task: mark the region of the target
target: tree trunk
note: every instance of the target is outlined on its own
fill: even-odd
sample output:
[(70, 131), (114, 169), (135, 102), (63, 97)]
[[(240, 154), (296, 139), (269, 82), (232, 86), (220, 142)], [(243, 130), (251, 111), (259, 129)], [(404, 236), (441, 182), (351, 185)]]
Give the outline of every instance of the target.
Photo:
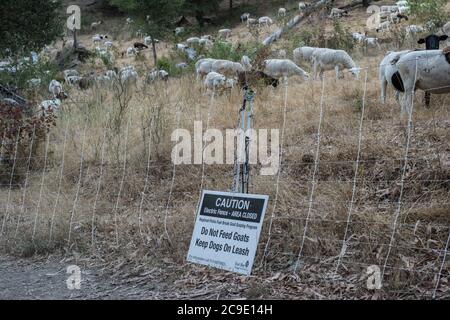
[(202, 11), (196, 11), (195, 16), (196, 19), (200, 27), (202, 28), (204, 25), (203, 15), (204, 15)]
[(157, 65), (157, 57), (156, 46), (155, 41), (153, 36), (151, 36), (152, 42), (152, 48), (154, 63), (155, 68)]
[(229, 9), (231, 10), (233, 7), (233, 0), (229, 0)]

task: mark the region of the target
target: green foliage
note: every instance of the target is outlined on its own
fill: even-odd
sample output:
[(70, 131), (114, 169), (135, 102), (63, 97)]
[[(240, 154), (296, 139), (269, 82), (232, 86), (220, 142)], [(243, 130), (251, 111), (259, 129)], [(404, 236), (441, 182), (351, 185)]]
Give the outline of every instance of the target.
[(219, 6), (222, 1), (220, 0), (184, 0), (183, 11), (184, 12), (190, 15), (194, 15), (199, 23), (200, 27), (203, 27), (203, 21), (202, 19), (204, 15), (218, 11)]
[[(118, 7), (120, 10), (129, 14), (136, 20), (136, 28), (140, 29), (145, 33), (155, 38), (163, 36), (166, 33), (173, 28), (173, 23), (176, 17), (180, 14), (183, 3), (183, 0), (173, 0), (169, 1), (165, 0), (110, 0), (111, 4)], [(148, 15), (150, 19), (146, 19)]]
[(29, 61), (25, 61), (21, 60), (17, 60), (10, 65), (9, 68), (15, 68), (17, 72), (13, 73), (9, 72), (6, 69), (0, 72), (0, 83), (7, 85), (7, 86), (16, 87), (22, 90), (26, 90), (29, 88), (28, 81), (33, 78), (37, 78), (41, 79), (41, 87), (46, 87), (51, 80), (54, 79), (58, 71), (57, 66), (53, 63), (49, 61), (41, 60), (34, 64)]
[(245, 44), (240, 43), (235, 48), (231, 43), (219, 41), (216, 41), (211, 49), (205, 55), (210, 58), (231, 60), (232, 61), (239, 61), (243, 55), (247, 55), (251, 59), (253, 59), (255, 55), (258, 50), (262, 45), (256, 42), (249, 42)]
[(327, 46), (328, 48), (337, 49), (341, 49), (346, 51), (350, 51), (353, 49), (354, 45), (354, 41), (348, 29), (343, 28), (339, 21), (335, 20), (333, 24), (334, 24), (334, 28), (332, 36), (328, 39), (327, 40)]
[(408, 3), (410, 7), (409, 13), (417, 19), (422, 22), (430, 22), (434, 24), (439, 27), (443, 25), (447, 20), (448, 16), (445, 10), (445, 5), (447, 4), (447, 0), (409, 0)]
[(0, 58), (4, 57), (10, 54), (14, 56), (22, 55), (31, 51), (39, 51), (46, 44), (50, 43), (62, 34), (62, 26), (65, 20), (60, 14), (62, 12), (61, 7), (61, 1), (35, 0), (1, 0), (0, 3)]

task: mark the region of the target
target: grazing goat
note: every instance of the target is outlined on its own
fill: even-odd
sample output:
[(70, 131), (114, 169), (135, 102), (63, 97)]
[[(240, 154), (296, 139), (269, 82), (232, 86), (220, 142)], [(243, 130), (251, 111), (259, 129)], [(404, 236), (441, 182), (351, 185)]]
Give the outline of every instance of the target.
[(279, 57), (277, 58), (284, 59), (288, 56), (287, 55), (286, 50), (282, 49), (281, 48), (278, 52), (277, 56)]
[(306, 6), (305, 2), (299, 2), (298, 7), (299, 7), (299, 11), (302, 11), (306, 9), (307, 8), (307, 4)]
[(384, 5), (386, 6), (381, 6), (380, 9), (381, 12), (393, 12), (391, 13), (399, 12), (399, 6), (395, 5)]
[(313, 51), (313, 56), (314, 68), (313, 66), (314, 74), (314, 78), (316, 78), (318, 68), (320, 70), (319, 75), (322, 80), (323, 76), (323, 72), (327, 70), (331, 70), (335, 69), (336, 75), (336, 79), (338, 79), (341, 70), (347, 69), (357, 78), (359, 74), (359, 69), (348, 53), (343, 50), (325, 49), (321, 49)]
[(341, 9), (337, 8), (332, 8), (330, 13), (329, 18), (333, 19), (334, 18), (339, 18), (345, 15), (346, 16), (348, 16), (348, 11), (346, 10)]
[(167, 81), (169, 77), (169, 73), (164, 70), (156, 70), (149, 73), (146, 79), (146, 83), (151, 83), (158, 79)]
[(185, 31), (184, 27), (177, 27), (176, 29), (175, 27), (174, 34), (177, 35), (178, 35), (184, 32)]
[(213, 42), (207, 39), (202, 39), (204, 38), (200, 39), (198, 43), (201, 47), (206, 49), (207, 50), (211, 49), (214, 46)]
[(258, 24), (258, 20), (253, 18), (248, 18), (247, 21), (247, 27), (250, 28), (250, 26), (253, 26)]
[(250, 13), (243, 13), (240, 17), (241, 22), (244, 22), (248, 20), (250, 16)]
[(55, 98), (63, 92), (62, 86), (60, 82), (56, 80), (51, 80), (50, 84), (49, 85), (49, 91)]
[(175, 67), (180, 69), (184, 69), (188, 68), (188, 64), (185, 62), (179, 62), (181, 63), (177, 63), (175, 66)]
[(366, 37), (364, 34), (358, 32), (354, 32), (353, 34), (352, 32), (352, 38), (358, 43), (362, 43)]
[(100, 20), (101, 21), (92, 22), (90, 26), (91, 30), (95, 30), (101, 23), (102, 25), (102, 21)]
[(99, 43), (103, 40), (108, 38), (107, 35), (101, 35), (97, 34), (93, 36), (92, 39), (92, 40), (94, 44)]
[(39, 78), (32, 78), (27, 81), (29, 87), (32, 88), (39, 87), (41, 84), (41, 79)]
[(219, 73), (212, 71), (207, 74), (204, 83), (204, 84), (208, 90), (214, 91), (220, 88), (225, 86), (226, 81), (226, 77), (223, 75)]
[(68, 69), (63, 71), (64, 77), (65, 80), (66, 78), (66, 81), (69, 76), (78, 76), (79, 74), (76, 70), (72, 69)]
[(266, 16), (262, 16), (264, 17), (260, 17), (258, 20), (259, 27), (264, 24), (267, 27), (273, 24), (273, 20), (270, 18)]
[(278, 17), (285, 17), (286, 15), (286, 9), (284, 8), (279, 8), (278, 13)]
[(269, 76), (278, 79), (282, 77), (288, 77), (296, 75), (301, 77), (305, 81), (309, 79), (309, 74), (299, 67), (292, 61), (288, 59), (269, 59), (264, 61), (264, 68), (263, 72)]
[(222, 60), (207, 58), (198, 60), (195, 65), (196, 68), (197, 78), (201, 78), (208, 74), (208, 73), (213, 71), (222, 73), (235, 75), (239, 72), (243, 72), (244, 70), (243, 66), (239, 63), (227, 60)]
[(251, 62), (248, 56), (244, 55), (245, 56), (242, 56), (241, 60), (241, 64), (245, 72), (249, 72), (252, 68)]
[(411, 113), (412, 100), (415, 90), (419, 89), (432, 94), (442, 94), (450, 92), (450, 53), (443, 50), (423, 50), (419, 51), (413, 51), (406, 54), (401, 57), (396, 64), (398, 71), (398, 80), (394, 85), (398, 91), (405, 92), (405, 99), (400, 102), (402, 110)]
[(421, 26), (414, 25), (410, 25), (406, 27), (405, 30), (407, 34), (412, 36), (417, 34), (420, 33), (424, 32), (424, 28)]
[(187, 39), (186, 42), (188, 45), (189, 46), (194, 46), (198, 44), (199, 44), (200, 40), (200, 38), (196, 37), (191, 37)]
[(41, 102), (40, 106), (42, 110), (43, 114), (43, 115), (47, 115), (49, 111), (54, 112), (58, 110), (61, 104), (61, 100), (57, 98), (56, 98), (49, 100), (45, 100)]
[(296, 63), (300, 63), (303, 61), (307, 62), (311, 64), (312, 62), (312, 56), (314, 51), (319, 48), (313, 47), (303, 46), (305, 47), (300, 47), (293, 50), (293, 56), (294, 60)]
[(135, 85), (136, 84), (138, 79), (138, 75), (134, 68), (127, 68), (123, 70), (121, 70), (120, 75), (120, 80), (122, 84), (123, 85), (127, 86), (133, 84)]
[(133, 56), (137, 54), (137, 52), (136, 48), (132, 47), (128, 47), (126, 51), (127, 58), (128, 57), (129, 57)]
[(450, 36), (450, 21), (446, 23), (442, 28), (442, 32), (447, 35)]
[(227, 39), (231, 34), (231, 29), (220, 29), (218, 32), (219, 39), (220, 38)]
[(72, 86), (79, 83), (79, 81), (83, 78), (79, 76), (69, 76), (65, 78), (66, 82), (66, 83)]

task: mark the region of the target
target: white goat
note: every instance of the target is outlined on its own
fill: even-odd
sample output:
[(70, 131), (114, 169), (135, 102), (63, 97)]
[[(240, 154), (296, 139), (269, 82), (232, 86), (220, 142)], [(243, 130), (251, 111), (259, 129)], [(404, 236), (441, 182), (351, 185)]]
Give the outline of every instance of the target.
[(381, 12), (389, 12), (393, 13), (395, 12), (399, 12), (399, 6), (395, 5), (384, 5), (386, 6), (381, 6), (380, 9)]
[(213, 71), (227, 75), (231, 75), (234, 76), (238, 74), (238, 72), (243, 72), (244, 70), (243, 66), (240, 63), (227, 60), (214, 60), (211, 66), (211, 71)]
[(204, 79), (204, 84), (208, 90), (214, 91), (221, 88), (225, 86), (226, 81), (226, 77), (223, 75), (219, 73), (212, 71), (207, 74), (205, 80)]
[(63, 71), (64, 77), (67, 80), (68, 77), (71, 76), (78, 76), (79, 74), (76, 70), (72, 69), (68, 69)]
[(259, 27), (264, 24), (267, 27), (273, 24), (273, 20), (270, 18), (266, 16), (262, 16), (264, 17), (260, 17), (258, 20)]
[(176, 27), (174, 31), (175, 35), (178, 35), (184, 32), (185, 31), (184, 27)]
[(442, 32), (447, 35), (450, 36), (450, 21), (446, 23), (442, 28)]
[[(386, 97), (386, 93), (387, 85), (389, 84), (393, 86), (393, 77), (398, 70), (396, 64), (399, 58), (409, 52), (411, 50), (405, 50), (398, 52), (388, 52), (382, 60), (379, 67), (379, 76), (381, 91), (381, 103), (385, 104)], [(400, 91), (396, 90), (396, 97), (398, 101), (399, 96), (399, 92)]]
[(356, 42), (361, 43), (363, 42), (366, 37), (364, 34), (358, 32), (354, 32), (353, 34), (352, 32), (352, 37)]
[(189, 46), (194, 46), (198, 44), (199, 44), (200, 40), (200, 38), (198, 37), (191, 37), (187, 39), (186, 42), (188, 45)]
[(405, 30), (407, 34), (413, 36), (419, 33), (424, 32), (424, 28), (422, 26), (414, 25), (410, 25), (406, 27)]
[(177, 63), (175, 66), (175, 67), (180, 69), (184, 69), (188, 68), (188, 64), (185, 62), (179, 62), (181, 63)]
[(278, 17), (285, 17), (286, 15), (286, 9), (284, 8), (279, 8), (278, 13)]
[(282, 77), (288, 77), (296, 75), (301, 77), (305, 81), (309, 79), (309, 74), (302, 69), (298, 66), (292, 61), (288, 59), (269, 59), (264, 61), (264, 67), (263, 72), (267, 75), (274, 78), (278, 79)]
[(282, 49), (281, 48), (278, 52), (278, 58), (283, 59), (285, 59), (287, 56), (286, 50)]
[(400, 103), (402, 111), (406, 110), (411, 113), (411, 106), (414, 93), (417, 88), (432, 94), (439, 94), (450, 93), (450, 64), (443, 50), (422, 50), (420, 51), (414, 51), (407, 53), (400, 58), (396, 64), (401, 84), (397, 89), (405, 93), (405, 99)]
[(136, 48), (132, 47), (128, 47), (126, 53), (127, 57), (129, 57), (133, 56), (137, 54), (137, 52)]
[(248, 20), (250, 16), (250, 13), (243, 13), (240, 17), (241, 22), (244, 22)]
[(241, 60), (241, 64), (244, 70), (244, 71), (248, 72), (251, 71), (252, 67), (252, 66), (251, 62), (248, 56), (244, 55), (245, 56), (242, 56)]
[(339, 18), (345, 15), (348, 15), (348, 11), (346, 10), (341, 9), (337, 8), (332, 8), (331, 12), (330, 13), (329, 18)]
[(82, 77), (74, 75), (75, 76), (69, 76), (65, 78), (67, 84), (71, 85), (72, 86), (78, 83), (82, 78)]
[(33, 78), (27, 81), (28, 85), (30, 88), (34, 88), (40, 86), (41, 84), (41, 79), (39, 78)]
[(56, 112), (59, 108), (61, 104), (61, 100), (57, 98), (56, 98), (49, 100), (45, 100), (41, 102), (40, 106), (42, 110), (44, 115), (48, 115), (46, 114), (50, 111)]
[(207, 50), (211, 49), (214, 45), (213, 42), (207, 39), (200, 39), (198, 45), (206, 49)]
[(313, 47), (303, 46), (305, 47), (300, 47), (293, 50), (293, 56), (295, 63), (300, 63), (303, 61), (307, 62), (307, 63), (312, 65), (312, 56), (314, 51), (319, 48)]
[(323, 76), (323, 72), (327, 70), (335, 70), (336, 74), (336, 79), (338, 79), (340, 70), (348, 69), (356, 78), (359, 74), (359, 69), (348, 53), (343, 50), (325, 49), (322, 49), (313, 51), (313, 56), (314, 68), (313, 66), (314, 74), (315, 79), (317, 75), (317, 71), (319, 68), (319, 75), (322, 80)]
[(147, 83), (151, 83), (159, 79), (162, 80), (167, 80), (169, 76), (169, 73), (164, 70), (157, 70), (150, 72), (147, 77), (146, 80)]
[(95, 30), (101, 23), (102, 25), (102, 21), (100, 20), (101, 21), (92, 22), (90, 26), (91, 30)]
[(247, 27), (250, 28), (250, 26), (256, 25), (258, 24), (258, 20), (253, 18), (248, 18), (247, 21)]
[(219, 39), (220, 38), (227, 39), (231, 34), (231, 29), (220, 29), (218, 32)]
[(50, 84), (49, 85), (49, 92), (52, 93), (54, 97), (56, 97), (63, 92), (62, 86), (60, 82), (56, 80), (51, 80)]
[(136, 84), (138, 79), (138, 75), (136, 71), (133, 69), (131, 68), (123, 70), (120, 74), (120, 78), (121, 82), (123, 85), (127, 85)]
[(306, 6), (305, 2), (299, 2), (298, 7), (299, 7), (299, 11), (302, 11), (306, 9), (307, 8), (307, 4)]

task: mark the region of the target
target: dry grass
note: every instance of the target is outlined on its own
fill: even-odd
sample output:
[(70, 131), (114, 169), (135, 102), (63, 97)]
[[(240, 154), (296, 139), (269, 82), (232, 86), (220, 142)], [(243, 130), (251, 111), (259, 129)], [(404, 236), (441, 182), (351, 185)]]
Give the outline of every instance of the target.
[[(72, 92), (59, 117), (57, 127), (50, 134), (50, 145), (41, 198), (42, 166), (31, 167), (27, 188), (13, 189), (9, 205), (10, 212), (3, 235), (5, 249), (25, 256), (57, 250), (66, 250), (84, 253), (114, 252), (120, 256), (147, 248), (182, 262), (189, 243), (200, 186), (201, 165), (178, 166), (170, 202), (168, 202), (172, 174), (170, 133), (176, 128), (177, 111), (181, 113), (179, 127), (192, 130), (194, 120), (202, 120), (206, 126), (210, 98), (203, 94), (203, 88), (189, 76), (134, 90), (121, 106), (117, 94), (97, 89), (86, 92)], [(449, 216), (449, 105), (447, 96), (434, 96), (432, 108), (426, 109), (417, 100), (404, 192), (394, 246), (389, 261), (387, 295), (392, 296), (395, 285), (414, 294), (431, 286), (442, 257), (436, 250), (443, 250), (448, 232)], [(349, 244), (342, 266), (344, 280), (356, 274), (364, 274), (364, 267), (373, 264), (382, 265), (387, 252), (398, 198), (406, 135), (405, 123), (393, 98), (385, 105), (379, 104), (376, 68), (371, 68), (369, 74), (356, 197), (348, 236)], [(302, 259), (308, 267), (302, 274), (324, 274), (314, 269), (332, 271), (341, 247), (351, 198), (364, 84), (362, 80), (354, 81), (347, 75), (344, 80), (325, 79), (324, 114), (317, 181)], [(308, 210), (320, 104), (321, 82), (299, 83), (291, 78), (288, 88), (285, 140), (278, 201), (268, 255), (263, 269), (256, 267), (256, 275), (281, 271), (290, 272), (299, 250)], [(281, 128), (284, 102), (284, 88), (260, 88), (255, 103), (255, 128)], [(235, 127), (241, 92), (235, 90), (214, 99), (208, 126), (222, 130)], [(267, 240), (267, 229), (275, 195), (276, 176), (259, 176), (255, 165), (250, 189), (252, 193), (268, 194), (271, 200), (260, 242), (261, 247)], [(226, 165), (206, 166), (204, 189), (229, 190), (232, 178), (232, 166)], [(149, 145), (150, 160), (148, 185), (140, 213), (141, 197), (145, 182)], [(168, 204), (168, 227), (171, 243), (164, 237), (163, 222)], [(59, 183), (66, 126), (67, 136), (61, 187)], [(8, 188), (2, 188), (2, 204), (7, 204)], [(94, 212), (95, 242), (91, 247), (91, 230)], [(405, 271), (409, 281), (398, 280)], [(45, 156), (41, 145), (37, 157)], [(83, 151), (83, 164), (80, 176), (80, 159)], [(256, 259), (259, 266), (262, 246)], [(53, 216), (53, 236), (49, 240)], [(32, 236), (37, 215), (36, 234)], [(100, 182), (99, 196), (96, 201), (96, 193)], [(67, 242), (70, 228), (71, 242)]]

